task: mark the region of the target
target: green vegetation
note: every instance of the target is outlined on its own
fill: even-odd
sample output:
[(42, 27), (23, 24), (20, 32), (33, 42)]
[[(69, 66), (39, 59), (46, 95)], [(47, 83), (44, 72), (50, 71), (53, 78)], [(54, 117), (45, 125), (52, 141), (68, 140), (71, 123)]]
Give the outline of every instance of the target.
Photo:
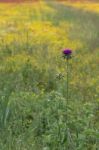
[[(47, 2), (49, 1), (32, 4), (22, 4), (18, 5), (12, 4), (0, 4), (0, 34), (1, 32), (0, 41), (0, 150), (98, 150), (99, 146), (99, 26), (99, 14), (88, 12), (60, 4), (59, 2)], [(73, 49), (73, 54), (72, 58), (69, 62), (69, 101), (67, 107), (66, 98), (67, 98), (66, 91), (67, 86), (66, 75), (67, 74), (66, 67), (66, 63), (62, 56), (62, 50), (65, 48), (69, 48)], [(68, 120), (66, 119), (68, 114)]]

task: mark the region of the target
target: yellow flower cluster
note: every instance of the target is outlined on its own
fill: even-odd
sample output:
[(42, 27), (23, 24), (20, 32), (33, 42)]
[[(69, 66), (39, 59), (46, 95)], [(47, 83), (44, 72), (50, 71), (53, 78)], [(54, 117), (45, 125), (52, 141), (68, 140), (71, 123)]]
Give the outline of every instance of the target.
[(99, 3), (93, 2), (83, 1), (85, 2), (73, 2), (75, 3), (68, 2), (64, 2), (65, 5), (74, 7), (80, 9), (84, 10), (85, 11), (91, 11), (92, 12), (99, 13)]
[[(61, 50), (63, 50), (66, 46), (66, 48), (70, 48), (74, 50), (81, 48), (83, 45), (80, 41), (75, 39), (73, 40), (70, 39), (69, 34), (73, 24), (69, 23), (70, 22), (64, 21), (60, 22), (57, 26), (53, 24), (53, 22), (47, 20), (47, 18), (46, 17), (44, 21), (44, 14), (51, 14), (56, 13), (56, 10), (48, 5), (44, 2), (42, 0), (42, 2), (30, 4), (25, 4), (27, 3), (21, 4), (0, 4), (1, 11), (0, 16), (0, 33), (1, 31), (0, 43), (9, 50), (10, 48), (10, 52), (11, 56), (3, 58), (6, 65), (3, 65), (7, 68), (13, 68), (12, 70), (14, 71), (18, 69), (27, 61), (28, 57), (31, 62), (31, 64), (38, 66), (41, 68), (46, 67), (44, 68), (49, 68), (52, 62), (53, 69), (55, 67), (53, 64), (53, 58), (59, 55), (61, 55)], [(28, 47), (32, 46), (31, 50), (32, 52), (34, 51), (33, 55), (30, 57), (26, 54), (29, 53)], [(64, 68), (60, 68), (61, 71)]]

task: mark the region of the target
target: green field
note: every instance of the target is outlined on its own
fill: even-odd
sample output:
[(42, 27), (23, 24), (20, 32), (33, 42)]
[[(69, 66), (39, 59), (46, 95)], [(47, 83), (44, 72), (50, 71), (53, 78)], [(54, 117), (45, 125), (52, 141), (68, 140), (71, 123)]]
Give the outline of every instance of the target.
[[(45, 2), (39, 2), (19, 4), (0, 4), (0, 150), (99, 150), (99, 13), (91, 11), (84, 11), (83, 9), (65, 5), (63, 3), (52, 1), (47, 1)], [(66, 48), (72, 49), (72, 57), (69, 61), (69, 67), (68, 76), (69, 80), (68, 91), (67, 90), (67, 74), (66, 61), (63, 57), (62, 51)], [(67, 91), (68, 93), (68, 102), (67, 99)]]

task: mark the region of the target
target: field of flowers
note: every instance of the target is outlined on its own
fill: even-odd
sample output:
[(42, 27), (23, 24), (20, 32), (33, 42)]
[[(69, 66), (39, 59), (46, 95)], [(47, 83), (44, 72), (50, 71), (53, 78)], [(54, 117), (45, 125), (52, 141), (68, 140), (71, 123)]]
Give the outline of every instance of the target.
[[(39, 1), (41, 2), (25, 3), (0, 3), (0, 150), (99, 150), (99, 4), (93, 3), (94, 4), (88, 3), (84, 4), (78, 3), (75, 4), (52, 1)], [(72, 50), (72, 56), (69, 60), (68, 72), (67, 73), (66, 61), (64, 58), (62, 53), (65, 48), (68, 48)], [(67, 74), (68, 76), (68, 82), (67, 79)]]
[(79, 1), (75, 3), (75, 1), (71, 3), (72, 2), (67, 1), (69, 2), (64, 2), (63, 0), (63, 2), (65, 5), (74, 7), (80, 9), (85, 10), (83, 11), (88, 11), (96, 13), (99, 13), (99, 2), (90, 2), (90, 0), (88, 1)]

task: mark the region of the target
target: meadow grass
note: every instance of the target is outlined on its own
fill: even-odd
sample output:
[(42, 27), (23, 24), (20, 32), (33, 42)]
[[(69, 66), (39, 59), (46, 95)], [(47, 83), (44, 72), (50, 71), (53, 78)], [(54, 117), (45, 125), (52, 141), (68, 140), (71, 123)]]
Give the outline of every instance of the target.
[[(52, 2), (46, 1), (46, 2), (15, 4), (0, 4), (0, 150), (98, 150), (99, 146), (99, 66), (98, 68), (99, 60), (99, 31), (98, 27), (99, 23), (99, 13), (88, 12), (57, 2)], [(69, 48), (73, 50), (73, 54), (72, 58), (69, 62), (69, 98), (68, 107), (66, 104), (66, 97), (67, 99), (66, 90), (67, 84), (66, 77), (67, 73), (65, 61), (62, 56), (62, 50), (65, 48)], [(68, 123), (67, 120), (67, 112), (68, 114)], [(66, 130), (68, 125), (69, 130)]]

